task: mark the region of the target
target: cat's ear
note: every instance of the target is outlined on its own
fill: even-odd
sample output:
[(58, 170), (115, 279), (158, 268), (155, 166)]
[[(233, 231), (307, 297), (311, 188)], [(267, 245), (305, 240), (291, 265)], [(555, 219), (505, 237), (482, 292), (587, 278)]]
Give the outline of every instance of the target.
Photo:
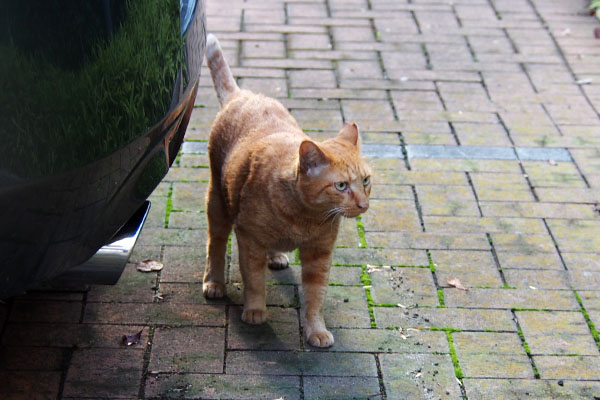
[(352, 144), (353, 146), (360, 147), (360, 141), (361, 143), (358, 127), (356, 123), (349, 124), (345, 124), (343, 128), (339, 132), (337, 137)]
[(330, 160), (325, 153), (321, 150), (317, 144), (309, 140), (304, 140), (301, 144), (299, 150), (299, 167), (302, 172), (309, 176), (315, 176), (325, 167), (330, 164)]

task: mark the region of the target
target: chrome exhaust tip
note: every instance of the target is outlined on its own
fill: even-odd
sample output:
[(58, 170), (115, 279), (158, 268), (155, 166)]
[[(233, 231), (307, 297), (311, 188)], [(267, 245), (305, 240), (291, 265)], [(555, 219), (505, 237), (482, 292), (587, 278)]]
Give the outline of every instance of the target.
[(93, 284), (113, 285), (117, 283), (129, 259), (149, 212), (151, 204), (150, 201), (146, 201), (119, 231), (111, 238), (110, 242), (102, 247), (89, 259), (84, 263), (70, 269), (66, 272), (51, 281), (51, 287), (69, 287)]

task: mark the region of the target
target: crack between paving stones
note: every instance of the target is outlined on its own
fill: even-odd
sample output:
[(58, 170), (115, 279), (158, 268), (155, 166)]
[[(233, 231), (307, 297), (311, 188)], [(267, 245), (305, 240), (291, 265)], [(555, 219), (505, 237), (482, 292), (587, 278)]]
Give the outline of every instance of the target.
[(154, 335), (156, 329), (156, 325), (150, 325), (148, 334), (147, 343), (146, 347), (144, 351), (142, 370), (142, 375), (139, 388), (138, 395), (138, 399), (145, 399), (145, 389), (147, 378), (149, 373), (148, 369), (149, 367)]
[(507, 288), (508, 286), (506, 279), (504, 275), (503, 270), (501, 265), (490, 233), (486, 233), (486, 235), (494, 261), (501, 279), (504, 288)]
[(62, 399), (66, 382), (68, 372), (76, 347), (75, 346), (65, 349), (65, 353), (63, 354), (63, 358), (61, 361), (61, 371), (59, 384), (57, 396), (57, 399)]
[(541, 377), (533, 359), (528, 343), (527, 343), (523, 332), (517, 317), (516, 312), (517, 309), (513, 308), (511, 311), (514, 321), (517, 327), (517, 332), (522, 344), (523, 349), (524, 349), (529, 360), (534, 373), (534, 377), (539, 380)]
[(568, 268), (560, 250), (557, 242), (547, 222), (547, 218), (542, 218), (542, 220), (551, 239), (555, 249), (561, 261), (561, 263), (565, 271), (568, 271)]
[(477, 193), (474, 186), (470, 173), (466, 170), (465, 172), (469, 185), (470, 186), (476, 201), (477, 209), (478, 207), (479, 217), (483, 217), (483, 213), (480, 205), (480, 201)]
[(596, 328), (594, 323), (589, 316), (588, 312), (584, 306), (583, 302), (576, 290), (573, 290), (573, 293), (580, 307), (580, 312), (582, 313), (585, 320), (587, 324), (591, 334), (595, 342), (599, 352), (600, 352), (600, 337), (599, 333)]

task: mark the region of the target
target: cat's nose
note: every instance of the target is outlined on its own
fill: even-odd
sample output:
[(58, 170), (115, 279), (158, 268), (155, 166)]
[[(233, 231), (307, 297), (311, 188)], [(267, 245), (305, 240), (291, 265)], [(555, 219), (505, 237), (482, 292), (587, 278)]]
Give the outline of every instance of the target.
[(361, 201), (356, 204), (358, 209), (362, 212), (364, 212), (368, 209), (369, 205), (368, 199), (367, 201)]

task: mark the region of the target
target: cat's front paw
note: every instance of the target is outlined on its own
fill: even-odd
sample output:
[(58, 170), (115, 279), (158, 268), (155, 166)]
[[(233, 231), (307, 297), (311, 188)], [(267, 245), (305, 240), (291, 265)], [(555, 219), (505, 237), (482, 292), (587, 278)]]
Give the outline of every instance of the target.
[(289, 265), (289, 260), (287, 256), (283, 253), (275, 253), (271, 255), (270, 255), (268, 259), (268, 267), (271, 269), (278, 270), (287, 268)]
[(211, 299), (215, 299), (224, 297), (225, 291), (225, 286), (223, 283), (215, 282), (204, 282), (203, 285), (203, 294), (205, 298)]
[(323, 331), (315, 332), (308, 335), (308, 340), (309, 344), (315, 347), (325, 348), (326, 347), (331, 347), (334, 343), (334, 337), (329, 331), (325, 330)]
[(242, 321), (249, 324), (257, 325), (262, 324), (266, 322), (267, 316), (266, 310), (254, 309), (249, 309), (251, 310), (244, 309), (241, 316)]

